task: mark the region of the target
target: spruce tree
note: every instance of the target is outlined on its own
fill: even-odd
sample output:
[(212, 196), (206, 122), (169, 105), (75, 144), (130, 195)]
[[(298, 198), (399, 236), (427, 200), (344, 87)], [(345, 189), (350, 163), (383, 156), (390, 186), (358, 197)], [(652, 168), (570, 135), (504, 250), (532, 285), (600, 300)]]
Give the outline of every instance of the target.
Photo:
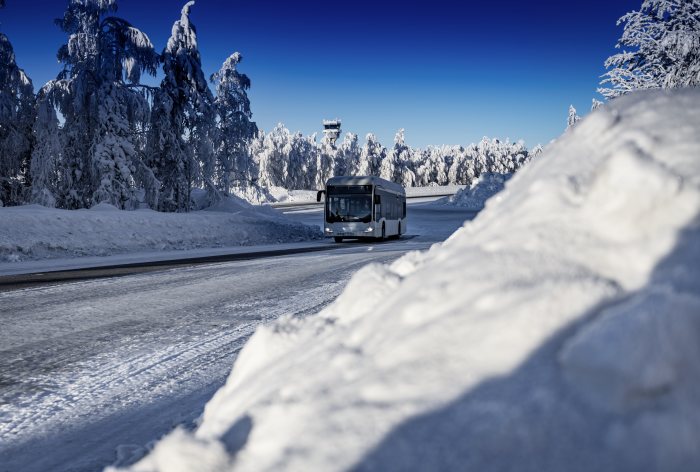
[(228, 193), (232, 186), (245, 187), (252, 184), (253, 168), (247, 149), (248, 142), (254, 137), (258, 130), (256, 125), (252, 120), (252, 113), (249, 99), (246, 92), (250, 87), (251, 83), (249, 78), (236, 69), (242, 59), (242, 55), (236, 51), (225, 61), (219, 71), (211, 76), (211, 80), (216, 86), (216, 96), (215, 103), (218, 114), (217, 131), (215, 141), (216, 169), (216, 179), (218, 186), (224, 193)]
[(68, 42), (58, 50), (58, 59), (64, 66), (57, 79), (49, 82), (44, 88), (45, 97), (57, 106), (65, 120), (62, 128), (63, 164), (66, 170), (59, 193), (60, 205), (66, 208), (83, 208), (105, 202), (121, 208), (133, 207), (135, 187), (134, 173), (141, 164), (142, 156), (138, 148), (135, 130), (142, 128), (147, 118), (149, 108), (146, 93), (140, 85), (141, 73), (156, 74), (157, 56), (147, 35), (122, 19), (111, 15), (117, 11), (116, 0), (70, 0), (63, 18), (56, 20), (57, 25), (68, 35)]
[[(32, 145), (32, 135), (31, 131), (34, 119), (34, 94), (32, 82), (23, 70), (17, 65), (13, 48), (6, 34), (0, 33), (0, 206), (7, 205), (17, 205), (24, 201), (26, 191), (31, 183), (29, 176), (29, 167)], [(0, 0), (0, 8), (4, 7), (4, 1)]]
[(624, 23), (623, 33), (616, 46), (623, 51), (610, 57), (604, 62), (608, 71), (600, 85), (607, 85), (597, 90), (609, 100), (633, 90), (644, 89), (684, 87), (700, 85), (700, 0), (643, 0), (640, 10), (627, 13), (618, 20), (618, 25)]
[(205, 187), (213, 199), (218, 192), (214, 183), (215, 161), (213, 139), (215, 131), (215, 115), (214, 98), (209, 88), (202, 69), (195, 27), (190, 20), (191, 9), (195, 2), (191, 0), (182, 7), (180, 19), (175, 22), (166, 47), (162, 54), (164, 78), (155, 94), (148, 143), (148, 161), (161, 185), (158, 208), (163, 211), (188, 211), (192, 208), (191, 193), (194, 186)]

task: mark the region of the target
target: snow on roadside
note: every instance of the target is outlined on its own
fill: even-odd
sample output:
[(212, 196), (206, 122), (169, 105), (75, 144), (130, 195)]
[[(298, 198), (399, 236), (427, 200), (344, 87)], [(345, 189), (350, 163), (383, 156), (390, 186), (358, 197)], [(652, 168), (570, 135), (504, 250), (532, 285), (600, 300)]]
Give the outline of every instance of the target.
[(34, 205), (0, 208), (0, 262), (13, 262), (35, 259), (80, 256), (98, 256), (145, 251), (159, 251), (217, 247), (266, 244), (307, 240), (321, 237), (320, 228), (306, 226), (292, 221), (271, 208), (255, 207), (237, 198), (229, 198), (206, 210), (185, 213), (161, 213), (150, 210), (122, 211), (108, 204), (99, 204), (89, 210), (59, 210)]
[(454, 194), (465, 188), (465, 185), (433, 185), (425, 187), (410, 187), (406, 188), (406, 193), (407, 197), (423, 197), (440, 196)]
[(486, 201), (493, 196), (502, 191), (507, 181), (513, 174), (504, 174), (486, 173), (475, 179), (469, 187), (461, 189), (451, 196), (443, 198), (435, 202), (435, 204), (442, 205), (448, 205), (462, 207), (477, 211), (483, 209)]
[[(276, 203), (280, 204), (289, 203), (305, 203), (316, 202), (316, 197), (317, 191), (313, 190), (288, 190), (281, 187), (273, 187), (269, 189), (275, 200), (270, 203)], [(427, 197), (451, 195), (464, 189), (465, 185), (446, 185), (442, 186), (435, 185), (426, 187), (409, 187), (405, 189), (407, 197)], [(266, 201), (259, 200), (259, 203), (266, 203)]]
[(424, 253), (410, 253), (389, 266), (369, 265), (355, 275), (339, 298), (320, 314), (302, 319), (288, 318), (258, 329), (241, 353), (228, 380), (206, 407), (201, 424), (193, 434), (178, 429), (159, 442), (148, 456), (130, 468), (133, 472), (185, 470), (458, 470), (581, 471), (700, 470), (700, 159), (700, 89), (669, 92), (650, 91), (619, 98), (587, 117), (509, 181), (500, 198), (488, 200), (484, 211), (443, 243)]

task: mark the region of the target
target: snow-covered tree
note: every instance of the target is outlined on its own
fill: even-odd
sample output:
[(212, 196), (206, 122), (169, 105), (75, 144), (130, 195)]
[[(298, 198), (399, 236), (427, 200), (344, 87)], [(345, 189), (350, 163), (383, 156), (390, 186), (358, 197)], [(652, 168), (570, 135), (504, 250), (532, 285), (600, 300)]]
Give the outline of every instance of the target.
[(610, 86), (598, 88), (599, 93), (609, 99), (636, 89), (668, 88), (700, 85), (700, 0), (644, 0), (639, 11), (632, 11), (622, 16), (618, 21), (618, 25), (624, 23), (623, 33), (616, 46), (622, 48), (622, 52), (609, 57), (604, 64), (608, 71), (600, 84)]
[(287, 169), (286, 188), (293, 189), (310, 189), (315, 188), (315, 176), (317, 172), (316, 166), (317, 144), (315, 140), (316, 136), (305, 137), (299, 131), (291, 136), (291, 144), (287, 161)]
[(30, 202), (49, 207), (55, 207), (60, 188), (61, 156), (63, 146), (61, 140), (62, 136), (55, 110), (53, 105), (47, 97), (46, 87), (37, 95), (37, 114), (33, 129), (34, 137), (36, 144), (32, 151), (30, 171), (32, 178)]
[(594, 111), (601, 107), (603, 104), (603, 102), (593, 98), (592, 101), (591, 111)]
[(215, 103), (219, 117), (215, 142), (217, 184), (223, 192), (228, 193), (232, 185), (240, 187), (250, 185), (252, 181), (252, 166), (247, 149), (247, 143), (257, 132), (257, 125), (251, 121), (252, 115), (249, 99), (246, 92), (250, 87), (250, 80), (246, 75), (239, 72), (236, 68), (242, 59), (242, 55), (236, 51), (224, 62), (220, 70), (211, 76), (211, 80), (216, 86), (216, 98)]
[(360, 167), (358, 170), (358, 175), (379, 175), (381, 164), (386, 155), (386, 150), (372, 133), (367, 133), (365, 140), (365, 144), (362, 146), (360, 160)]
[(577, 111), (571, 104), (568, 110), (567, 125), (567, 130), (571, 129), (579, 120), (580, 122), (580, 118), (577, 114)]
[(386, 154), (380, 163), (379, 174), (380, 177), (387, 180), (394, 180), (396, 168), (396, 159), (405, 145), (404, 140), (404, 129), (399, 129), (395, 136), (393, 149)]
[(289, 158), (292, 148), (292, 140), (291, 133), (281, 122), (276, 127), (264, 136), (263, 145), (258, 159), (259, 165), (259, 176), (258, 181), (260, 185), (264, 187), (279, 186), (285, 186), (288, 176)]
[(325, 135), (321, 141), (320, 145), (317, 152), (317, 163), (316, 167), (317, 171), (317, 177), (316, 179), (318, 188), (322, 188), (325, 184), (327, 180), (335, 175), (337, 154), (337, 150)]
[(380, 172), (381, 177), (401, 184), (408, 187), (413, 186), (415, 181), (415, 173), (411, 170), (412, 160), (411, 156), (412, 154), (411, 149), (405, 144), (404, 129), (399, 129), (395, 136), (394, 146), (381, 163)]
[[(25, 73), (16, 63), (13, 47), (5, 34), (0, 33), (0, 205), (16, 205), (23, 201), (25, 191), (30, 182), (28, 176), (28, 170), (32, 146), (31, 131), (34, 118), (34, 95), (32, 82)], [(0, 0), (0, 8), (4, 6), (4, 2)]]
[(217, 193), (214, 182), (215, 160), (213, 141), (215, 126), (215, 112), (214, 99), (203, 73), (195, 28), (190, 19), (190, 11), (195, 2), (191, 0), (182, 7), (180, 19), (175, 22), (166, 47), (162, 54), (164, 78), (154, 98), (148, 148), (149, 163), (161, 185), (158, 208), (164, 211), (188, 211), (191, 206), (191, 189), (196, 185), (206, 187), (212, 199)]
[(60, 194), (61, 205), (68, 208), (81, 208), (105, 201), (123, 209), (134, 205), (134, 172), (141, 164), (142, 157), (136, 144), (136, 133), (146, 122), (149, 109), (146, 94), (138, 87), (143, 72), (155, 74), (157, 57), (148, 36), (123, 19), (108, 15), (117, 11), (116, 0), (70, 0), (63, 18), (55, 21), (68, 36), (68, 42), (59, 49), (58, 58), (65, 66), (57, 79), (49, 82), (43, 89), (48, 99), (57, 106), (65, 120), (62, 130), (63, 147), (62, 162), (66, 169)]
[[(457, 184), (470, 184), (483, 173), (495, 173), (508, 174), (514, 172), (531, 159), (531, 155), (521, 140), (515, 143), (484, 137), (480, 143), (465, 147), (457, 146), (430, 147), (426, 149), (411, 148), (405, 143), (403, 129), (396, 134), (394, 146), (389, 152), (369, 133), (361, 149), (358, 144), (356, 135), (348, 133), (337, 149), (333, 149), (325, 142), (317, 143), (315, 136), (305, 137), (300, 133), (292, 133), (280, 123), (267, 135), (261, 133), (247, 145), (251, 161), (259, 170), (259, 187), (281, 186), (291, 189), (307, 189), (322, 188), (328, 178), (339, 174), (358, 175), (379, 175), (408, 187), (416, 185), (421, 186)], [(533, 150), (541, 153), (541, 145)]]
[(357, 134), (351, 133), (346, 133), (342, 142), (338, 149), (336, 163), (336, 167), (334, 175), (362, 175), (359, 174), (361, 151), (358, 142), (358, 138)]

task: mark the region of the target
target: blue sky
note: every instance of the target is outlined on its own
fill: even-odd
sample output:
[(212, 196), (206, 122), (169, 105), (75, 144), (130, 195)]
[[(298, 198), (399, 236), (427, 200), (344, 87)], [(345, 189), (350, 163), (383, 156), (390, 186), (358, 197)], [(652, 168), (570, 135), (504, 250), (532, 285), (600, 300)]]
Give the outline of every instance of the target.
[[(266, 1), (196, 0), (191, 19), (196, 24), (205, 73), (212, 74), (232, 51), (240, 51), (245, 59), (239, 68), (252, 79), (251, 99), (254, 117), (261, 129), (269, 130), (278, 122), (307, 134), (320, 131), (322, 118), (342, 118), (344, 131), (358, 132), (362, 141), (366, 132), (374, 132), (383, 144), (390, 145), (397, 128), (405, 128), (407, 144), (422, 147), (431, 144), (469, 144), (484, 136), (525, 140), (528, 146), (551, 141), (565, 128), (568, 105), (573, 104), (582, 116), (590, 109), (605, 59), (615, 51), (614, 46), (623, 29), (615, 24), (621, 15), (640, 6), (642, 0), (628, 0), (460, 2), (456, 1), (392, 2), (356, 0), (350, 2), (312, 1), (284, 2)], [(62, 16), (67, 0), (6, 0), (6, 8), (0, 11), (0, 30), (7, 34), (15, 49), (17, 60), (39, 87), (61, 70), (54, 55), (66, 37), (53, 23), (53, 19)], [(160, 52), (185, 1), (120, 0), (118, 14), (146, 32)]]

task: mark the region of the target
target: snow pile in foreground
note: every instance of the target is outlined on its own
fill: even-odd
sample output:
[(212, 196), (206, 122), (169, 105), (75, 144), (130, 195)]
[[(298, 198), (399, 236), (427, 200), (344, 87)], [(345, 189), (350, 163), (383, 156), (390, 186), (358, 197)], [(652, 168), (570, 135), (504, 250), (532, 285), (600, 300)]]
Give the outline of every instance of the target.
[(513, 174), (507, 174), (487, 173), (474, 180), (471, 186), (460, 190), (454, 195), (439, 200), (436, 204), (442, 204), (468, 208), (474, 210), (479, 210), (483, 209), (487, 200), (502, 191), (506, 182)]
[(108, 204), (99, 204), (89, 210), (58, 210), (34, 205), (0, 208), (0, 262), (59, 257), (96, 255), (100, 256), (139, 251), (166, 250), (265, 244), (313, 239), (321, 236), (320, 229), (293, 222), (271, 208), (257, 208), (237, 198), (226, 198), (207, 210), (187, 213), (161, 213), (150, 210), (122, 211)]
[(700, 470), (700, 147), (700, 89), (672, 93), (646, 92), (621, 98), (591, 114), (509, 181), (500, 199), (490, 199), (485, 210), (446, 241), (424, 253), (410, 253), (390, 266), (370, 265), (358, 272), (335, 303), (316, 316), (283, 320), (259, 329), (242, 351), (226, 384), (207, 405), (200, 427), (193, 434), (178, 429), (160, 441), (148, 456), (132, 467), (132, 471), (217, 470), (460, 470), (579, 471)]

